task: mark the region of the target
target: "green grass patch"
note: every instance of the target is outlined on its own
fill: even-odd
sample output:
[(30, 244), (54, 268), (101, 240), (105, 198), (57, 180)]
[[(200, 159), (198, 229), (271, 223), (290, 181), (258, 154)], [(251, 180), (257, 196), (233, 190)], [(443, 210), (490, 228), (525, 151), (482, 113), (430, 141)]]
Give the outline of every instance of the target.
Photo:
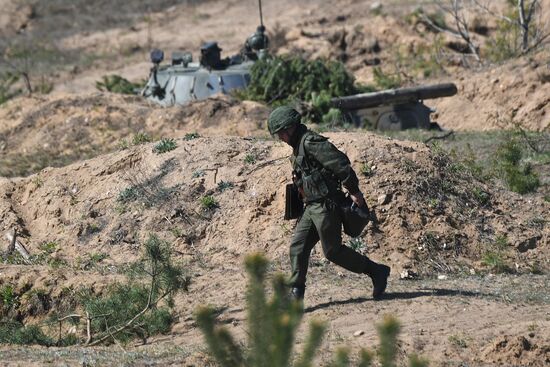
[(159, 154), (160, 154), (173, 150), (177, 148), (177, 144), (175, 140), (171, 138), (162, 138), (153, 148), (153, 152)]
[(200, 137), (200, 134), (196, 132), (191, 132), (193, 133), (189, 133), (185, 134), (184, 139), (186, 141), (192, 140), (196, 139)]
[(219, 204), (216, 199), (212, 196), (211, 195), (207, 195), (207, 196), (202, 197), (200, 201), (201, 207), (205, 210), (212, 210), (216, 208), (219, 208)]
[(223, 181), (223, 180), (219, 182), (217, 186), (217, 191), (222, 192), (230, 189), (234, 187), (234, 183), (229, 181)]

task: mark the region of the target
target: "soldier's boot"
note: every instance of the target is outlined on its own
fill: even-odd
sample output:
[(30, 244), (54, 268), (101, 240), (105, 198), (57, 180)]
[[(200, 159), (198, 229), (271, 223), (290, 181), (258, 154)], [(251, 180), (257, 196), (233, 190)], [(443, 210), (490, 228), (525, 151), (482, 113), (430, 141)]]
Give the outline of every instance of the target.
[(385, 291), (387, 286), (387, 281), (391, 271), (390, 267), (382, 264), (378, 264), (368, 259), (368, 261), (365, 272), (371, 278), (373, 286), (372, 296), (376, 300), (380, 299)]
[(305, 293), (305, 287), (301, 286), (293, 286), (290, 291), (289, 296), (290, 299), (296, 301), (303, 301)]

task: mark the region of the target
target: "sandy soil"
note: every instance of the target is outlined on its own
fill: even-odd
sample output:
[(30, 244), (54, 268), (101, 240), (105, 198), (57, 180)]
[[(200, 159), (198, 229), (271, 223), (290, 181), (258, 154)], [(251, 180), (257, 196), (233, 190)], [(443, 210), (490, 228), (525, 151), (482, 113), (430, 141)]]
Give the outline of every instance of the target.
[[(95, 20), (84, 5), (78, 14), (75, 7), (52, 3), (29, 9), (24, 2), (1, 0), (0, 33), (8, 37), (42, 32), (55, 37), (55, 46), (74, 53), (102, 55), (89, 64), (70, 64), (56, 71), (53, 94), (16, 98), (0, 107), (0, 176), (28, 176), (0, 178), (0, 236), (17, 227), (20, 241), (34, 254), (39, 254), (43, 243), (56, 242), (56, 250), (47, 256), (63, 266), (0, 264), (0, 285), (12, 284), (18, 294), (41, 289), (49, 299), (40, 310), (24, 302), (18, 316), (26, 322), (39, 322), (70, 300), (70, 292), (84, 285), (99, 293), (110, 283), (120, 278), (119, 268), (139, 257), (143, 242), (152, 231), (173, 244), (177, 259), (184, 262), (192, 275), (191, 293), (178, 296), (175, 303), (179, 318), (171, 333), (150, 340), (150, 345), (101, 348), (23, 348), (2, 345), (0, 355), (3, 365), (57, 364), (82, 365), (212, 365), (191, 313), (204, 302), (220, 307), (220, 320), (242, 339), (246, 334), (244, 255), (262, 250), (273, 263), (273, 271), (288, 271), (287, 246), (294, 223), (283, 221), (283, 190), (289, 176), (289, 147), (270, 139), (265, 132), (266, 106), (222, 96), (183, 107), (159, 108), (137, 97), (97, 92), (94, 83), (106, 74), (119, 74), (134, 81), (148, 76), (147, 52), (152, 46), (168, 50), (197, 48), (203, 41), (217, 39), (226, 53), (234, 53), (257, 25), (256, 1), (162, 1), (147, 11), (138, 0), (123, 18), (105, 16), (114, 9), (104, 6)], [(535, 196), (522, 196), (481, 183), (437, 150), (420, 143), (397, 141), (361, 131), (327, 134), (336, 145), (348, 154), (357, 172), (368, 166), (371, 176), (361, 175), (361, 185), (375, 216), (362, 237), (362, 252), (393, 267), (387, 299), (373, 303), (368, 278), (353, 275), (326, 262), (317, 248), (312, 258), (306, 301), (306, 316), (297, 341), (300, 349), (309, 319), (324, 319), (330, 325), (319, 355), (319, 365), (327, 364), (337, 345), (373, 348), (377, 342), (375, 326), (387, 313), (397, 316), (402, 324), (400, 359), (413, 351), (428, 357), (432, 366), (542, 366), (550, 364), (550, 277), (550, 231), (547, 224), (550, 204)], [(338, 7), (326, 0), (286, 1), (264, 1), (267, 28), (278, 34), (277, 51), (343, 59), (361, 82), (372, 82), (372, 67), (365, 61), (377, 56), (390, 71), (392, 56), (400, 47), (418, 49), (433, 43), (434, 36), (402, 20), (417, 4), (413, 1), (385, 1), (383, 14), (373, 14), (370, 1), (343, 0)], [(426, 102), (438, 110), (434, 117), (444, 128), (460, 130), (489, 130), (520, 124), (526, 130), (547, 131), (550, 124), (548, 49), (507, 63), (470, 69), (450, 68), (448, 73), (415, 80), (424, 83), (451, 81), (458, 85), (458, 96)], [(175, 138), (178, 148), (162, 155), (153, 152), (154, 143), (132, 145), (132, 137), (141, 132), (155, 138)], [(511, 273), (498, 275), (482, 261), (488, 251), (497, 251)], [(212, 194), (220, 204), (217, 210), (202, 210), (200, 198)], [(127, 188), (139, 188), (139, 198), (125, 202), (119, 199)], [(72, 20), (76, 26), (59, 29), (47, 19)], [(92, 254), (108, 254), (99, 264), (90, 262)], [(197, 139), (185, 139), (185, 133), (200, 133)], [(234, 184), (222, 190), (221, 181)], [(375, 40), (381, 51), (371, 49)]]

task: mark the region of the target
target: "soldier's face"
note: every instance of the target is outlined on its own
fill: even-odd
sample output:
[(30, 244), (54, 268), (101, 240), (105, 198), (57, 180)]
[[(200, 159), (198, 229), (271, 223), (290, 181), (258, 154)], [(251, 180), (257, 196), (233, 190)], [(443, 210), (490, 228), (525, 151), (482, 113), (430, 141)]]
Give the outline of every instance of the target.
[(288, 144), (290, 143), (290, 140), (293, 133), (296, 127), (297, 126), (292, 126), (286, 129), (282, 130), (281, 129), (278, 133), (277, 131), (278, 138)]

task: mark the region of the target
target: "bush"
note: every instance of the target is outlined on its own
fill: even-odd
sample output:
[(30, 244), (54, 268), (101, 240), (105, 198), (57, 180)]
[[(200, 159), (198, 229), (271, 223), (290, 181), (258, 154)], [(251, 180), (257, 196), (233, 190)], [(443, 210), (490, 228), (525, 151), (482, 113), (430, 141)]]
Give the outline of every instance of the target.
[(219, 203), (217, 201), (213, 196), (209, 195), (208, 195), (201, 198), (201, 205), (204, 210), (212, 210), (219, 207)]
[(26, 326), (16, 321), (6, 321), (2, 320), (0, 323), (0, 344), (8, 344), (29, 345), (36, 344), (46, 346), (51, 346), (54, 344), (51, 338), (47, 337), (39, 327), (35, 325)]
[(191, 132), (193, 133), (186, 133), (183, 139), (187, 141), (196, 139), (200, 137), (200, 134), (196, 132)]
[[(293, 358), (293, 349), (296, 333), (303, 316), (303, 308), (300, 302), (293, 301), (288, 297), (284, 277), (280, 274), (275, 276), (273, 282), (274, 293), (270, 301), (266, 299), (264, 282), (269, 264), (262, 255), (256, 254), (246, 257), (245, 264), (249, 279), (247, 294), (248, 324), (249, 341), (244, 348), (237, 343), (226, 327), (216, 327), (215, 322), (215, 310), (209, 307), (200, 307), (195, 314), (198, 326), (202, 331), (211, 353), (220, 365), (226, 367), (240, 366), (257, 367), (285, 367), (290, 366), (303, 367), (312, 366), (315, 354), (321, 344), (326, 327), (324, 323), (319, 321), (311, 321), (308, 335), (304, 343), (303, 351), (300, 356)], [(397, 337), (400, 325), (394, 317), (386, 317), (378, 329), (381, 342), (379, 355), (382, 367), (394, 367), (397, 353)], [(349, 352), (347, 348), (342, 348), (336, 351), (332, 366), (349, 366)], [(373, 353), (362, 348), (359, 355), (359, 366), (369, 366), (373, 358)], [(414, 367), (428, 366), (426, 362), (413, 355), (409, 361), (409, 366)]]
[[(126, 283), (114, 284), (103, 297), (98, 297), (89, 291), (82, 291), (79, 298), (87, 317), (72, 315), (58, 320), (68, 319), (77, 323), (84, 319), (90, 323), (88, 338), (85, 344), (94, 345), (116, 341), (124, 342), (138, 337), (144, 340), (149, 336), (169, 332), (175, 318), (170, 309), (173, 305), (173, 297), (177, 292), (188, 289), (190, 278), (186, 276), (182, 267), (173, 264), (171, 260), (171, 250), (169, 244), (161, 240), (154, 235), (150, 235), (145, 244), (145, 252), (141, 260), (129, 267), (129, 278)], [(71, 344), (71, 338), (60, 339), (59, 345)], [(166, 304), (160, 308), (161, 300)]]
[(523, 194), (535, 191), (539, 187), (540, 183), (537, 173), (533, 172), (530, 164), (522, 164), (522, 160), (524, 152), (518, 138), (510, 134), (505, 140), (497, 149), (495, 165), (500, 177), (502, 177), (510, 190), (518, 193)]
[(138, 83), (133, 83), (122, 77), (118, 75), (110, 75), (102, 77), (102, 81), (96, 81), (96, 88), (101, 91), (108, 91), (113, 93), (126, 94), (137, 94), (140, 89), (141, 89), (142, 85)]
[(344, 65), (339, 62), (318, 59), (310, 61), (297, 57), (287, 55), (280, 57), (276, 57), (256, 62), (251, 71), (251, 82), (247, 88), (237, 94), (243, 98), (267, 103), (274, 106), (303, 101), (309, 104), (304, 114), (307, 119), (319, 122), (323, 121), (323, 116), (330, 111), (330, 98), (354, 94), (360, 92), (361, 88), (355, 85), (353, 76), (346, 71)]
[(173, 150), (177, 148), (177, 144), (175, 140), (170, 138), (163, 138), (154, 146), (153, 151), (154, 152), (158, 154), (164, 153)]

